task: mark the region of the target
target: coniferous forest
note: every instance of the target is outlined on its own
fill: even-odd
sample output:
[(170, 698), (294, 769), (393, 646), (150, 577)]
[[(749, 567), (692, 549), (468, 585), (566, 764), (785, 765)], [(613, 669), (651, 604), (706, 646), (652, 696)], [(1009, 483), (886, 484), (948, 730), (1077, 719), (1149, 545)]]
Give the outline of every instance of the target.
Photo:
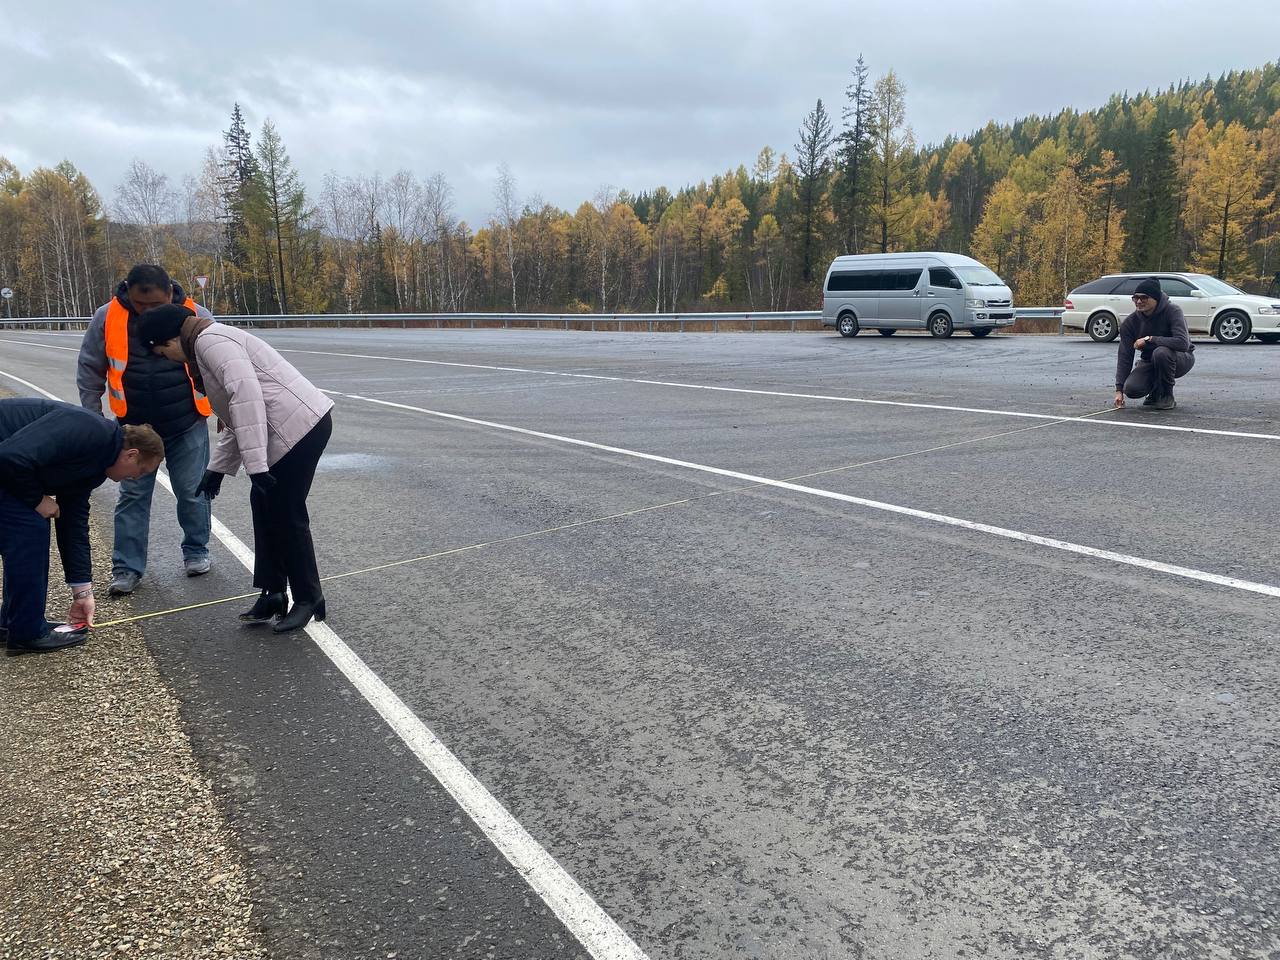
[(815, 102), (786, 148), (765, 147), (748, 163), (679, 189), (650, 185), (598, 189), (573, 211), (546, 204), (504, 164), (495, 177), (491, 215), (483, 224), (459, 220), (446, 176), (423, 171), (330, 173), (319, 183), (303, 183), (273, 122), (251, 132), (237, 104), (197, 176), (177, 182), (135, 158), (112, 196), (103, 196), (71, 162), (22, 172), (0, 156), (0, 286), (12, 287), (11, 316), (85, 316), (107, 299), (132, 262), (158, 262), (186, 286), (196, 274), (210, 277), (205, 300), (216, 314), (396, 312), (646, 312), (813, 309), (819, 306), (825, 267), (834, 254), (921, 249), (947, 250), (977, 256), (1011, 282), (1020, 305), (1057, 305), (1070, 288), (1107, 271), (1194, 268), (1250, 289), (1264, 288), (1280, 267), (1280, 63), (1182, 83), (1160, 91), (1115, 95), (1102, 108), (996, 124), (931, 145), (917, 145), (910, 123), (909, 92), (892, 69), (879, 76), (859, 57), (841, 103)]

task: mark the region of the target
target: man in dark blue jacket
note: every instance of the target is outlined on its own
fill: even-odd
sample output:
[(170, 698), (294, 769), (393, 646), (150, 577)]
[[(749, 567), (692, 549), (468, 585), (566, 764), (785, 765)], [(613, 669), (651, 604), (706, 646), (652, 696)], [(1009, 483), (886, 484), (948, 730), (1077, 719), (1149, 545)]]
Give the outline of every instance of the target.
[(9, 655), (54, 650), (84, 642), (84, 633), (58, 633), (46, 619), (51, 519), (55, 521), (58, 547), (72, 600), (67, 616), (70, 623), (92, 624), (94, 613), (91, 558), (88, 530), (90, 492), (108, 478), (118, 481), (133, 479), (155, 472), (164, 456), (164, 446), (158, 434), (147, 425), (123, 426), (70, 404), (44, 399), (0, 399), (0, 556), (3, 562), (3, 599), (0, 603), (0, 623)]

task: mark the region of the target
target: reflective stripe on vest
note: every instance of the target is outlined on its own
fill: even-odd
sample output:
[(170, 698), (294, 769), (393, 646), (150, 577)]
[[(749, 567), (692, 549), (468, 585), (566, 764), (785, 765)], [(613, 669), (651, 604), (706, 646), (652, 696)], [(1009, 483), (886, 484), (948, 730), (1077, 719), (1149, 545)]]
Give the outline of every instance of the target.
[[(108, 305), (105, 321), (105, 349), (108, 366), (107, 375), (108, 401), (111, 411), (119, 420), (128, 413), (124, 387), (124, 375), (128, 360), (128, 323), (129, 311), (114, 297)], [(186, 368), (187, 376), (191, 385), (195, 407), (202, 416), (209, 417), (212, 411), (207, 397), (196, 389), (190, 370)], [(187, 298), (184, 305), (195, 313), (196, 305), (193, 299)]]

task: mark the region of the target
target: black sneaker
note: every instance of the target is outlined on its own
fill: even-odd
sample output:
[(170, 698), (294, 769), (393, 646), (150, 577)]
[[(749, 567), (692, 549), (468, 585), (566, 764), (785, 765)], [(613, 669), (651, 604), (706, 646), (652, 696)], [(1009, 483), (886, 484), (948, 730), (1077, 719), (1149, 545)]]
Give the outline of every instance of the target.
[(1161, 397), (1152, 405), (1154, 410), (1169, 410), (1176, 407), (1176, 402), (1172, 394), (1168, 394)]
[(1146, 396), (1142, 403), (1143, 406), (1152, 406), (1156, 404), (1160, 398), (1159, 392), (1153, 391)]

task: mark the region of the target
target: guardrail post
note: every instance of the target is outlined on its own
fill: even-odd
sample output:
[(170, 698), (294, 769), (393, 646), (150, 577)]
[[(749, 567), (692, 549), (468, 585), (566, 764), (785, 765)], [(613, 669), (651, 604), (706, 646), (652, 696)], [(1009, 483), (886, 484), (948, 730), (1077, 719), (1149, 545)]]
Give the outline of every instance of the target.
[(713, 317), (712, 320), (712, 329), (713, 333), (718, 333), (718, 319)]

